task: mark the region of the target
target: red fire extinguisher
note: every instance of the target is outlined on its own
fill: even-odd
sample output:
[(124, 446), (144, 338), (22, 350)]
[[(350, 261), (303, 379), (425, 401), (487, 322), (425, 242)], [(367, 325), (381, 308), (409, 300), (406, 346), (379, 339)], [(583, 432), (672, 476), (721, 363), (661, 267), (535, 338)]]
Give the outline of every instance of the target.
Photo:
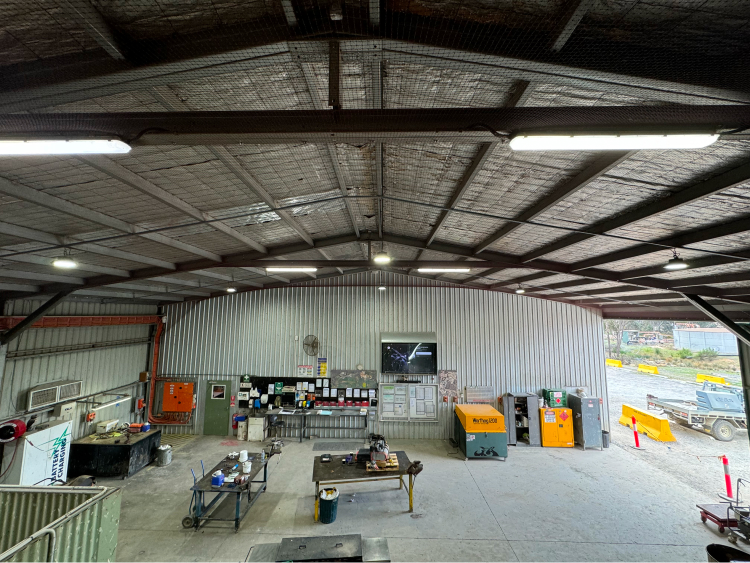
[(238, 413), (236, 413), (232, 415), (232, 427), (233, 429), (237, 429), (238, 428), (238, 424), (237, 417), (241, 415)]

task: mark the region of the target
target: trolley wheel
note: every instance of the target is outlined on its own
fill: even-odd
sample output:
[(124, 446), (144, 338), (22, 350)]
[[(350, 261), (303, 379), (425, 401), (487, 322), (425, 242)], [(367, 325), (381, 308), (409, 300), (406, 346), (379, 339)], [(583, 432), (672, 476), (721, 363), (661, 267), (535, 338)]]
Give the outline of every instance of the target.
[(725, 531), (725, 530), (724, 526), (720, 525), (718, 528), (719, 533), (723, 534)]
[(724, 420), (717, 420), (712, 427), (711, 431), (711, 435), (715, 438), (720, 441), (728, 442), (733, 440), (735, 433), (735, 428), (728, 422)]
[(195, 523), (194, 517), (190, 516), (185, 516), (182, 520), (182, 526), (187, 529), (194, 527)]
[(733, 544), (736, 544), (737, 542), (737, 536), (733, 534), (732, 535), (731, 531), (728, 537), (728, 541)]
[(701, 518), (700, 516), (702, 522), (705, 523), (707, 521), (707, 517), (703, 514), (701, 514)]

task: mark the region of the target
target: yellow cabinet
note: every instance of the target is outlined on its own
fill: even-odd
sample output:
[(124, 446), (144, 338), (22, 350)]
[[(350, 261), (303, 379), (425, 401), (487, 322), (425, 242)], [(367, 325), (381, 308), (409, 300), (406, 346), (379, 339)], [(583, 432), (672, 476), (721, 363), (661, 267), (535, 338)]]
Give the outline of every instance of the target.
[(543, 447), (573, 447), (574, 443), (574, 436), (572, 410), (568, 408), (540, 408), (541, 439)]

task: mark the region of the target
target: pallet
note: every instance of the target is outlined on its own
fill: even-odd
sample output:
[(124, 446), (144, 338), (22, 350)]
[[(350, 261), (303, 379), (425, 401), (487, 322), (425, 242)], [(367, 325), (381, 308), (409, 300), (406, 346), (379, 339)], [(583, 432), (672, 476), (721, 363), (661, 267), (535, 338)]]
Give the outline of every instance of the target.
[(386, 468), (372, 468), (368, 465), (366, 469), (369, 472), (375, 472), (396, 471), (399, 469), (399, 465), (398, 460), (396, 454), (389, 454), (389, 458), (386, 462)]

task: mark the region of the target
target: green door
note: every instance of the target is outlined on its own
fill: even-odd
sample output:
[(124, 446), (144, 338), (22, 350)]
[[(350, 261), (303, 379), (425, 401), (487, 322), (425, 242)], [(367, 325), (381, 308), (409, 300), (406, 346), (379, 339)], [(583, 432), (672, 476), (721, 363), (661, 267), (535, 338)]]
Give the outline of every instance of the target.
[(229, 432), (230, 411), (231, 381), (208, 381), (206, 384), (206, 391), (204, 401), (204, 414), (203, 435), (212, 435), (227, 436)]

